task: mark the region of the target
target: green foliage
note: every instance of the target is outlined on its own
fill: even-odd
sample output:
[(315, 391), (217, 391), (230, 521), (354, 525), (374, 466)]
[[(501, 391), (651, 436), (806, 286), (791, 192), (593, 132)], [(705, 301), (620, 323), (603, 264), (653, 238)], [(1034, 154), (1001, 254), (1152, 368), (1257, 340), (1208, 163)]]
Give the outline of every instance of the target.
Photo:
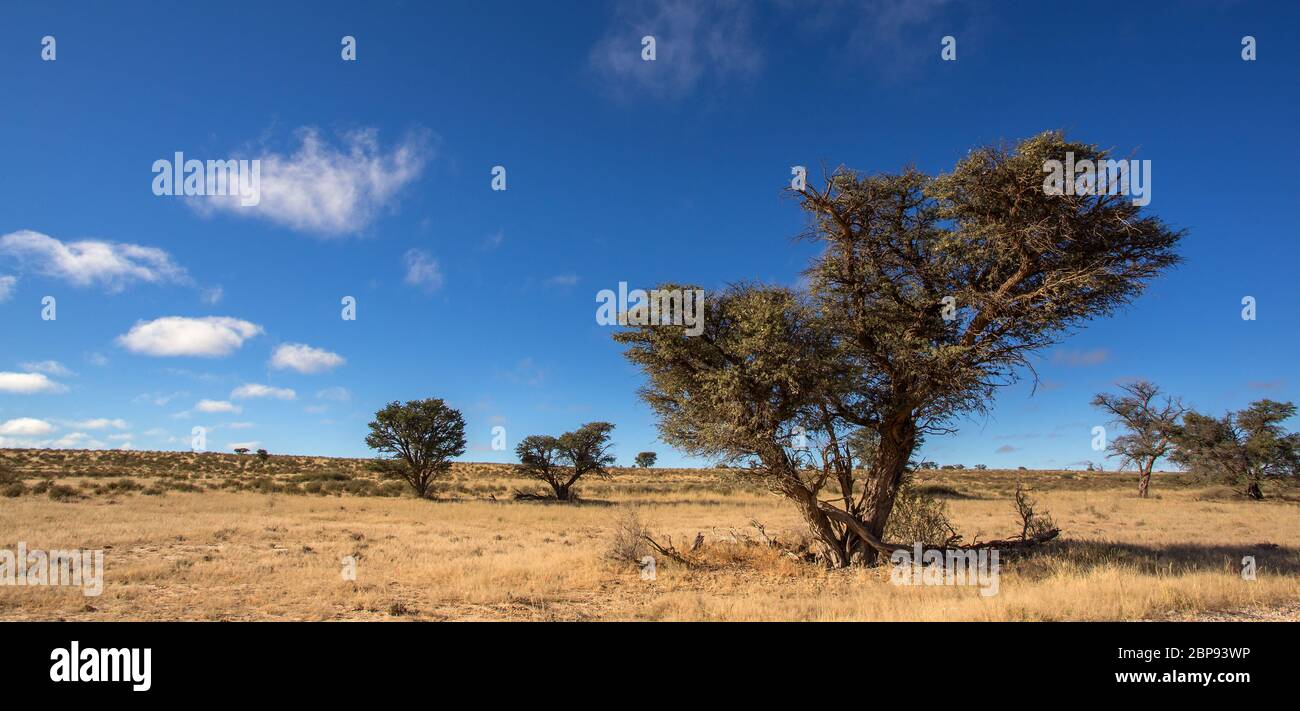
[(1300, 433), (1286, 433), (1281, 424), (1296, 414), (1296, 407), (1290, 402), (1283, 403), (1265, 399), (1253, 403), (1245, 410), (1227, 413), (1220, 419), (1193, 411), (1186, 412), (1182, 425), (1172, 434), (1176, 448), (1171, 456), (1172, 460), (1200, 475), (1218, 480), (1240, 493), (1255, 499), (1264, 498), (1262, 483), (1271, 480), (1295, 482), (1300, 472)]
[(657, 455), (655, 452), (647, 451), (638, 453), (635, 458), (635, 466), (642, 468), (646, 468), (653, 467), (657, 460)]
[(610, 439), (614, 425), (606, 422), (586, 423), (576, 430), (557, 437), (546, 435), (532, 435), (524, 438), (515, 449), (522, 465), (520, 471), (524, 476), (546, 482), (552, 488), (556, 498), (562, 501), (571, 501), (575, 495), (573, 486), (585, 475), (608, 476), (608, 467), (614, 464), (615, 458), (609, 451), (613, 446)]
[[(987, 410), (995, 388), (1015, 380), (1030, 354), (1054, 343), (1088, 320), (1112, 313), (1141, 293), (1151, 279), (1179, 261), (1173, 250), (1181, 236), (1122, 195), (1047, 195), (1043, 188), (1043, 164), (1073, 151), (1076, 160), (1106, 159), (1106, 152), (1049, 131), (1011, 146), (972, 150), (951, 172), (931, 178), (915, 170), (867, 176), (842, 168), (828, 177), (822, 190), (812, 186), (795, 194), (809, 218), (808, 238), (819, 250), (807, 271), (809, 291), (742, 283), (708, 295), (702, 333), (693, 337), (676, 325), (635, 326), (614, 335), (649, 379), (641, 395), (657, 415), (661, 439), (693, 455), (755, 464), (752, 474), (796, 503), (816, 534), (846, 566), (864, 548), (854, 533), (832, 526), (824, 507), (839, 506), (876, 536), (882, 534), (911, 456), (925, 433), (943, 433), (958, 416)], [(872, 430), (879, 440), (864, 487), (856, 488), (849, 437), (858, 429)]]
[(450, 467), (451, 459), (464, 453), (466, 444), (464, 420), (460, 412), (446, 405), (443, 400), (434, 398), (403, 403), (392, 402), (377, 412), (374, 420), (369, 424), (370, 432), (366, 438), (366, 444), (388, 458), (379, 457), (373, 466), (384, 476), (399, 478), (410, 484), (418, 496), (427, 498), (431, 482), (446, 474)]

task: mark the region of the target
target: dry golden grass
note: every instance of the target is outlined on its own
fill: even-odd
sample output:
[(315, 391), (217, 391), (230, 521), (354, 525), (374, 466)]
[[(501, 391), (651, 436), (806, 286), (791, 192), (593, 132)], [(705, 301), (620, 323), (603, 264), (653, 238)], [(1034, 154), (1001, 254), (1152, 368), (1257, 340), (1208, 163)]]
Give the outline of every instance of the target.
[[(367, 477), (360, 460), (275, 458), (260, 467), (252, 456), (142, 453), (4, 452), (0, 456), (25, 482), (27, 494), (0, 500), (0, 548), (14, 549), (20, 540), (33, 549), (104, 548), (107, 572), (102, 596), (86, 598), (75, 588), (0, 586), (0, 619), (326, 620), (399, 619), (468, 620), (952, 620), (1300, 619), (1300, 506), (1285, 499), (1259, 503), (1228, 499), (1175, 475), (1156, 475), (1152, 500), (1137, 500), (1129, 475), (1011, 471), (924, 472), (920, 484), (947, 491), (951, 518), (960, 532), (989, 539), (1017, 532), (1011, 497), (1017, 481), (1026, 481), (1063, 530), (1061, 542), (1031, 556), (1003, 560), (999, 595), (983, 598), (975, 587), (904, 587), (890, 584), (887, 569), (828, 571), (795, 561), (770, 548), (732, 543), (733, 531), (747, 531), (752, 518), (786, 538), (803, 530), (795, 512), (781, 499), (713, 470), (626, 470), (580, 487), (586, 503), (575, 505), (507, 501), (512, 489), (537, 489), (502, 465), (459, 465), (434, 502), (403, 496), (303, 495), (213, 489), (228, 480), (286, 482), (328, 472)], [(606, 556), (620, 519), (633, 507), (654, 531), (682, 543), (704, 532), (709, 570), (687, 570), (662, 561), (652, 582)], [(64, 503), (29, 491), (49, 477), (86, 495)], [(106, 489), (104, 484), (128, 476), (158, 494)], [(1258, 579), (1244, 582), (1239, 574), (1244, 554), (1258, 559)], [(356, 582), (342, 579), (343, 556), (357, 558)]]

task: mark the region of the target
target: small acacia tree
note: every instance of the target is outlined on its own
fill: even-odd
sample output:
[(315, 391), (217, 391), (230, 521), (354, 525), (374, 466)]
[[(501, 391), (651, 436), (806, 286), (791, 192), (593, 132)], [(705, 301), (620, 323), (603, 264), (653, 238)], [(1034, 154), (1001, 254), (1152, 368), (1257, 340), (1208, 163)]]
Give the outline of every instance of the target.
[(1173, 447), (1172, 438), (1179, 421), (1186, 409), (1178, 399), (1167, 396), (1160, 400), (1161, 391), (1156, 385), (1144, 380), (1119, 385), (1124, 394), (1100, 393), (1093, 398), (1092, 404), (1107, 413), (1128, 430), (1125, 434), (1110, 440), (1108, 447), (1113, 457), (1120, 457), (1120, 468), (1130, 463), (1139, 470), (1138, 496), (1142, 498), (1148, 497), (1150, 477), (1156, 461), (1168, 454)]
[(1185, 413), (1183, 424), (1174, 433), (1175, 450), (1170, 457), (1173, 461), (1189, 468), (1195, 473), (1221, 480), (1239, 493), (1257, 501), (1265, 498), (1261, 484), (1269, 480), (1295, 482), (1300, 473), (1300, 433), (1287, 433), (1280, 425), (1296, 414), (1296, 407), (1290, 402), (1283, 403), (1265, 399), (1253, 403), (1245, 410), (1227, 413), (1219, 419), (1192, 411)]
[[(1123, 195), (1053, 195), (1044, 189), (1044, 168), (1048, 160), (1107, 160), (1107, 152), (1049, 131), (1010, 147), (972, 150), (950, 173), (931, 178), (911, 169), (892, 175), (863, 176), (844, 168), (796, 195), (811, 221), (805, 237), (821, 248), (807, 272), (809, 293), (751, 284), (734, 285), (706, 300), (703, 332), (694, 337), (673, 325), (635, 326), (614, 335), (649, 378), (641, 394), (657, 415), (662, 439), (694, 455), (749, 460), (749, 473), (796, 504), (833, 565), (872, 564), (896, 548), (881, 539), (911, 457), (924, 434), (951, 432), (950, 423), (964, 414), (987, 411), (996, 387), (1015, 381), (1031, 353), (1056, 342), (1089, 319), (1112, 313), (1140, 294), (1148, 281), (1178, 261), (1173, 249), (1182, 236)], [(863, 427), (878, 435), (878, 445), (861, 478), (854, 475), (856, 457), (844, 436)]]
[(534, 435), (524, 438), (515, 449), (521, 463), (521, 472), (524, 476), (545, 482), (551, 487), (557, 501), (572, 501), (576, 494), (574, 487), (581, 478), (588, 475), (608, 476), (608, 467), (616, 460), (610, 452), (612, 445), (609, 438), (615, 425), (604, 422), (586, 423), (576, 430), (557, 437), (545, 435)]
[(654, 452), (647, 451), (636, 454), (635, 463), (637, 467), (644, 468), (653, 467), (657, 460), (657, 454)]
[(248, 448), (239, 447), (241, 448), (236, 448), (232, 451), (241, 456), (246, 454), (251, 450)]
[(427, 499), (431, 483), (450, 469), (451, 459), (464, 453), (466, 444), (464, 420), (460, 412), (446, 405), (443, 400), (434, 398), (401, 403), (394, 401), (377, 412), (374, 420), (369, 424), (370, 432), (366, 438), (367, 446), (387, 456), (375, 460), (375, 466), (382, 476), (402, 479), (412, 486), (417, 496)]
[[(516, 453), (520, 460), (522, 474), (526, 477), (543, 481), (551, 487), (558, 499), (567, 501), (570, 474), (562, 464), (558, 438), (548, 435), (530, 435), (519, 442), (516, 448)], [(560, 496), (562, 491), (566, 492), (564, 496)]]

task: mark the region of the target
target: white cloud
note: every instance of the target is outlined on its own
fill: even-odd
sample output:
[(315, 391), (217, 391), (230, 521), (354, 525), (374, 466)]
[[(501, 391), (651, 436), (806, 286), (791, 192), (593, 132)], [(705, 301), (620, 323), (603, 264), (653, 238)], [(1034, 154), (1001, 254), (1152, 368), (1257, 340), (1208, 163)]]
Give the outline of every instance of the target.
[(51, 433), (56, 429), (54, 425), (46, 421), (33, 418), (24, 417), (9, 420), (0, 424), (0, 435), (6, 436), (35, 437), (43, 436)]
[(237, 414), (241, 412), (242, 408), (227, 401), (218, 401), (207, 399), (202, 399), (196, 404), (194, 409), (200, 412), (207, 413), (233, 413)]
[(76, 422), (65, 422), (66, 425), (75, 429), (97, 430), (111, 428), (122, 430), (129, 429), (130, 425), (126, 421), (121, 419), (97, 418)]
[(578, 276), (571, 274), (553, 276), (545, 280), (545, 285), (555, 287), (565, 287), (575, 285), (578, 281)]
[(132, 244), (90, 240), (65, 243), (47, 235), (29, 230), (20, 230), (0, 237), (0, 255), (7, 255), (45, 275), (67, 281), (77, 286), (85, 287), (99, 285), (115, 292), (134, 282), (188, 284), (190, 280), (185, 270), (173, 262), (169, 254), (161, 249)]
[(0, 392), (18, 394), (55, 393), (66, 391), (66, 387), (52, 380), (43, 373), (30, 373), (0, 372)]
[(296, 392), (288, 388), (277, 388), (261, 384), (248, 383), (240, 386), (233, 390), (230, 396), (232, 399), (273, 398), (287, 400), (296, 399)]
[(330, 388), (322, 389), (315, 394), (318, 399), (329, 400), (339, 402), (346, 402), (350, 400), (351, 394), (347, 388), (340, 386), (335, 386)]
[(10, 275), (0, 276), (0, 303), (4, 303), (10, 299), (12, 295), (17, 282), (17, 278)]
[(204, 289), (200, 292), (200, 300), (207, 305), (215, 305), (221, 301), (224, 295), (224, 289), (220, 284), (215, 287)]
[(108, 365), (108, 358), (97, 352), (93, 352), (86, 355), (86, 360), (93, 365), (101, 367)]
[(153, 356), (177, 356), (218, 357), (227, 355), (242, 346), (244, 341), (264, 332), (261, 327), (250, 322), (228, 317), (212, 317), (194, 318), (173, 316), (160, 318), (152, 321), (138, 321), (127, 334), (118, 337), (117, 342), (134, 353)]
[(28, 362), (20, 364), (23, 369), (28, 371), (44, 373), (53, 376), (66, 377), (74, 375), (72, 371), (57, 361), (51, 360)]
[(231, 422), (224, 425), (225, 428), (230, 429), (249, 429), (255, 427), (254, 423), (250, 422)]
[(243, 449), (254, 450), (258, 448), (261, 443), (258, 441), (252, 441), (248, 442), (237, 442), (229, 443), (226, 445), (228, 449), (232, 450), (239, 449)]
[[(661, 98), (676, 98), (686, 95), (702, 82), (719, 82), (728, 78), (753, 76), (762, 65), (761, 53), (752, 35), (749, 3), (720, 0), (639, 0), (619, 3), (614, 23), (589, 53), (589, 66), (613, 94), (624, 99), (639, 95), (649, 95)], [(642, 60), (642, 36), (655, 36), (657, 57), (652, 61)]]
[(79, 432), (75, 432), (66, 435), (57, 440), (42, 445), (57, 448), (98, 449), (104, 449), (107, 445), (101, 441), (90, 438), (87, 434)]
[(166, 393), (157, 392), (153, 393), (144, 393), (133, 398), (132, 402), (138, 403), (145, 402), (161, 407), (166, 405), (173, 400), (180, 397), (188, 397), (189, 391), (176, 391), (178, 392)]
[(406, 268), (405, 283), (421, 288), (427, 291), (433, 291), (441, 287), (444, 281), (441, 269), (437, 261), (425, 250), (412, 249), (405, 253), (403, 260)]
[(312, 347), (304, 344), (289, 343), (278, 346), (274, 351), (270, 364), (275, 369), (290, 369), (306, 374), (318, 373), (329, 370), (345, 363), (345, 359), (337, 354), (323, 349)]
[(367, 227), (383, 209), (391, 207), (400, 191), (419, 177), (432, 154), (428, 131), (411, 133), (386, 153), (380, 148), (377, 130), (371, 129), (350, 132), (342, 136), (340, 146), (331, 145), (316, 128), (304, 127), (295, 132), (300, 144), (291, 155), (269, 152), (251, 157), (260, 159), (260, 202), (253, 206), (243, 206), (239, 195), (192, 198), (189, 203), (203, 215), (225, 210), (236, 214), (260, 217), (295, 230), (328, 235), (339, 235), (358, 232)]

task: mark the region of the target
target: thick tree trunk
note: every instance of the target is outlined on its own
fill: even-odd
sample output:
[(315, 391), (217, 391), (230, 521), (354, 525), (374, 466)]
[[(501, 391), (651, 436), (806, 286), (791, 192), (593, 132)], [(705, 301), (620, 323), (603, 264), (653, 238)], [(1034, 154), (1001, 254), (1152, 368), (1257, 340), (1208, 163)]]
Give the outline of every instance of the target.
[(782, 492), (795, 503), (813, 535), (822, 542), (827, 551), (831, 566), (837, 568), (849, 567), (852, 560), (845, 541), (846, 536), (838, 535), (825, 512), (820, 508), (815, 494), (804, 487), (791, 485)]
[(556, 497), (560, 501), (570, 501), (571, 493), (572, 493), (569, 485), (557, 482), (552, 484)]
[(1251, 482), (1247, 487), (1246, 492), (1249, 497), (1254, 500), (1263, 500), (1262, 490), (1258, 482)]
[[(915, 445), (915, 424), (912, 420), (911, 413), (907, 411), (887, 417), (882, 428), (877, 459), (865, 483), (864, 506), (862, 521), (868, 532), (878, 540), (884, 540), (885, 529), (910, 457)], [(876, 564), (881, 552), (868, 546), (864, 554), (866, 565)]]

